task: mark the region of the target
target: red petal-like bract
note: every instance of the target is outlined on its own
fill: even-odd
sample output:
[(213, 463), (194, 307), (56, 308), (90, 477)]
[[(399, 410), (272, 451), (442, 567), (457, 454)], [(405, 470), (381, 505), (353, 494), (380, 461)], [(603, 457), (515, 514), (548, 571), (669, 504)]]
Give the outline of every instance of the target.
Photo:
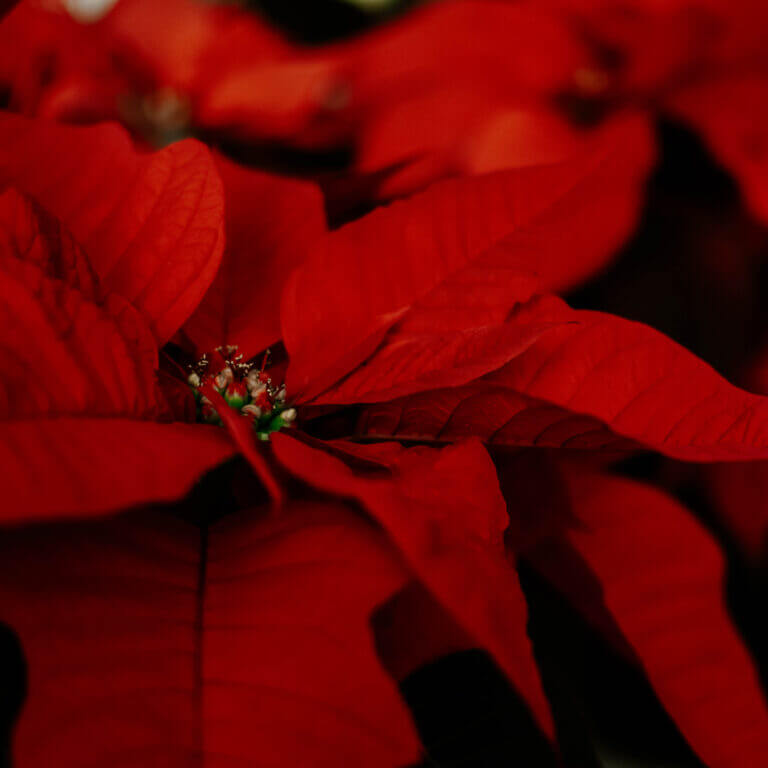
[[(470, 283), (477, 294), (479, 280), (504, 286), (510, 272), (537, 273), (545, 289), (560, 286), (577, 272), (589, 273), (605, 262), (631, 230), (635, 222), (639, 179), (648, 167), (649, 137), (644, 119), (628, 117), (638, 141), (638, 151), (628, 163), (617, 134), (601, 150), (571, 162), (443, 182), (414, 197), (379, 210), (328, 235), (287, 283), (282, 306), (283, 336), (291, 357), (288, 388), (296, 394), (310, 386), (313, 378), (342, 377), (373, 350), (368, 342), (383, 333), (422, 299), (431, 307), (448, 297), (460, 296)], [(508, 294), (504, 311), (509, 311), (521, 297)], [(328, 285), (341, 300), (329, 301)], [(358, 350), (357, 359), (349, 359), (350, 350)]]
[[(316, 402), (324, 404), (384, 401), (422, 391), (462, 385), (502, 366), (536, 342), (540, 336), (554, 326), (546, 323), (515, 324), (505, 323), (499, 325), (455, 330), (414, 333), (405, 332), (399, 327), (392, 329), (370, 358), (322, 396), (316, 398)], [(312, 396), (313, 389), (304, 393), (304, 397)]]
[(64, 228), (46, 212), (10, 187), (0, 194), (0, 410), (0, 453), (5, 497), (0, 522), (56, 517), (100, 514), (151, 500), (170, 500), (184, 494), (203, 472), (234, 454), (234, 447), (222, 431), (201, 425), (161, 424), (136, 419), (155, 419), (166, 411), (156, 383), (157, 349), (146, 319), (121, 296), (102, 292), (85, 255)]
[(0, 116), (0, 183), (11, 183), (43, 205), (70, 229), (85, 250), (104, 288), (128, 299), (150, 319), (156, 339), (162, 343), (171, 337), (198, 304), (217, 271), (223, 247), (223, 190), (210, 153), (196, 141), (183, 141), (151, 154), (140, 154), (123, 130), (114, 126), (73, 127), (5, 114)]
[[(760, 764), (768, 750), (768, 711), (754, 667), (726, 612), (724, 589), (725, 577), (724, 558), (714, 540), (679, 503), (659, 491), (632, 481), (587, 473), (583, 469), (568, 475), (576, 526), (565, 535), (568, 543), (578, 554), (601, 585), (604, 606), (636, 654), (655, 691), (689, 743), (710, 768), (735, 768)], [(556, 582), (571, 580), (565, 559), (544, 549), (539, 557), (539, 567)]]
[(258, 509), (227, 518), (203, 531), (159, 510), (104, 522), (4, 530), (0, 547), (0, 617), (18, 634), (27, 663), (28, 693), (13, 742), (14, 765), (23, 768), (104, 766), (188, 768), (257, 765), (271, 767), (360, 765), (396, 768), (418, 761), (420, 750), (409, 713), (375, 655), (369, 617), (376, 607), (398, 589), (408, 575), (374, 529), (339, 505), (304, 502), (286, 507), (279, 519), (268, 519)]
[(114, 418), (85, 418), (57, 417), (0, 422), (0, 463), (2, 467), (4, 502), (0, 516), (0, 523), (27, 521), (53, 517), (77, 518), (100, 515), (151, 501), (172, 501), (183, 496), (206, 471), (232, 456), (236, 449), (223, 430), (212, 427), (180, 423), (161, 423)]
[[(386, 170), (386, 175), (377, 190), (378, 198), (389, 199), (415, 192), (442, 177), (468, 175), (561, 162), (577, 155), (589, 154), (613, 135), (625, 134), (628, 145), (637, 143), (638, 155), (627, 155), (629, 174), (625, 193), (632, 199), (631, 184), (637, 184), (636, 205), (641, 206), (639, 183), (644, 163), (650, 164), (650, 157), (637, 133), (637, 126), (622, 112), (590, 131), (576, 127), (549, 105), (532, 104), (493, 92), (489, 93), (475, 81), (461, 84), (448, 84), (424, 96), (399, 101), (369, 124), (362, 135), (357, 167), (368, 173)], [(631, 178), (630, 164), (637, 162), (638, 178)]]
[(183, 329), (200, 349), (207, 350), (226, 344), (237, 344), (245, 354), (254, 355), (279, 340), (281, 335), (279, 309), (282, 288), (292, 269), (303, 261), (311, 244), (327, 231), (322, 196), (317, 187), (309, 183), (275, 177), (239, 166), (221, 156), (216, 156), (216, 164), (224, 185), (226, 204), (226, 248), (219, 271), (200, 305)]
[[(768, 400), (732, 386), (711, 367), (662, 334), (642, 324), (595, 312), (572, 310), (554, 296), (531, 305), (516, 315), (520, 322), (562, 321), (507, 365), (464, 388), (442, 392), (434, 400), (422, 395), (417, 401), (397, 403), (405, 417), (394, 414), (392, 405), (367, 417), (363, 428), (380, 436), (389, 428), (393, 436), (421, 439), (456, 439), (481, 433), (489, 442), (570, 447), (620, 447), (610, 435), (626, 438), (678, 459), (697, 461), (727, 461), (768, 458)], [(405, 422), (412, 433), (404, 434)]]
[(493, 656), (519, 690), (545, 732), (552, 737), (553, 725), (526, 631), (527, 608), (513, 563), (504, 554), (503, 534), (509, 522), (493, 464), (480, 443), (471, 442), (440, 451), (429, 449), (404, 449), (394, 446), (337, 445), (352, 455), (389, 465), (393, 471), (392, 479), (364, 478), (356, 475), (339, 460), (287, 436), (280, 434), (272, 436), (277, 457), (291, 472), (320, 489), (359, 500), (389, 534), (419, 578), (460, 627)]
[(386, 403), (377, 404), (364, 410), (357, 426), (358, 434), (370, 438), (448, 443), (474, 436), (491, 445), (507, 445), (597, 451), (604, 453), (618, 453), (636, 450), (637, 444), (612, 432), (607, 426), (594, 418), (569, 411), (546, 402), (527, 397), (505, 388), (490, 386), (481, 381), (465, 386), (423, 393)]

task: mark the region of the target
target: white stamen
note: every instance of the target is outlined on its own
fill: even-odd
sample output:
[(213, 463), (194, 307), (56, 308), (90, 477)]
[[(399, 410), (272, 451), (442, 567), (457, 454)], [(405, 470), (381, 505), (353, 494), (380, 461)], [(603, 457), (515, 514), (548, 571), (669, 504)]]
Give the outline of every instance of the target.
[(195, 372), (193, 372), (188, 375), (187, 381), (190, 386), (197, 388), (200, 386), (201, 382), (199, 375)]
[(258, 398), (261, 394), (265, 392), (267, 388), (263, 382), (258, 382), (252, 385), (249, 381), (248, 386), (249, 392), (252, 398), (254, 399)]
[(234, 374), (231, 368), (226, 367), (216, 376), (215, 381), (216, 386), (220, 389), (227, 387), (234, 379)]
[(249, 389), (257, 385), (262, 383), (260, 379), (260, 371), (255, 368), (248, 372), (246, 378), (246, 382)]
[(282, 412), (280, 416), (284, 423), (287, 425), (291, 424), (296, 418), (297, 414), (296, 409), (290, 408)]
[(262, 409), (257, 405), (253, 403), (245, 405), (241, 409), (241, 413), (248, 415), (252, 415), (254, 419), (258, 419), (262, 414)]

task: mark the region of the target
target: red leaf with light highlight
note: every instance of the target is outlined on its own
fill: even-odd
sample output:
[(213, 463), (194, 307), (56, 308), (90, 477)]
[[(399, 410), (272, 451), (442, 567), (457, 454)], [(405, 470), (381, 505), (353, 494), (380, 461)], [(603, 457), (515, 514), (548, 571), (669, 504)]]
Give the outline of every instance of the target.
[[(534, 323), (520, 325), (511, 323), (456, 331), (415, 334), (404, 333), (397, 327), (393, 329), (371, 357), (333, 387), (313, 400), (319, 404), (341, 404), (353, 402), (379, 402), (423, 391), (449, 386), (460, 386), (502, 366), (536, 342), (540, 336), (554, 326)], [(304, 395), (311, 396), (311, 390)]]
[[(628, 169), (623, 150), (613, 140), (598, 152), (563, 164), (524, 169), (439, 183), (411, 199), (392, 204), (327, 235), (287, 283), (282, 306), (283, 335), (291, 357), (288, 388), (297, 394), (330, 369), (351, 349), (365, 349), (366, 341), (384, 332), (422, 300), (431, 307), (449, 297), (461, 296), (466, 285), (483, 280), (490, 284), (509, 271), (537, 273), (545, 288), (563, 284), (574, 271), (574, 264), (602, 264), (632, 228), (636, 213), (636, 182), (630, 199), (625, 196)], [(507, 313), (521, 297), (511, 294), (505, 298)], [(328, 284), (345, 300), (328, 301)], [(648, 139), (645, 121), (634, 123), (640, 135)], [(370, 347), (348, 369), (371, 353)]]
[(625, 114), (620, 113), (592, 130), (579, 129), (548, 105), (544, 106), (515, 98), (513, 94), (489, 93), (485, 83), (470, 82), (465, 84), (449, 84), (417, 98), (398, 101), (370, 122), (362, 132), (357, 166), (366, 173), (389, 169), (377, 192), (380, 199), (390, 199), (415, 192), (440, 178), (459, 175), (472, 175), (502, 170), (563, 162), (579, 154), (583, 155), (622, 135), (636, 150), (626, 155), (627, 169), (625, 188), (613, 194), (626, 195), (626, 204), (639, 210), (642, 200), (642, 182), (652, 163), (650, 152), (650, 135), (639, 120), (627, 120)]
[(613, 433), (606, 425), (591, 417), (574, 413), (546, 402), (526, 397), (503, 387), (488, 386), (482, 381), (465, 386), (422, 393), (385, 403), (376, 404), (364, 410), (357, 426), (358, 434), (370, 438), (448, 443), (474, 436), (491, 445), (527, 446), (620, 453), (635, 450), (639, 447), (636, 443)]
[(167, 341), (195, 308), (216, 274), (223, 246), (223, 192), (211, 156), (203, 146), (193, 141), (180, 142), (155, 153), (141, 155), (132, 145), (127, 135), (115, 126), (75, 127), (39, 121), (30, 121), (4, 113), (0, 118), (0, 182), (10, 183), (38, 201), (65, 224), (83, 246), (105, 290), (123, 295), (150, 319), (158, 341)]
[(199, 307), (185, 325), (184, 330), (200, 349), (211, 349), (223, 344), (237, 344), (245, 354), (254, 355), (280, 339), (279, 305), (282, 288), (292, 269), (303, 261), (311, 244), (326, 232), (322, 195), (317, 187), (309, 183), (279, 178), (239, 166), (221, 156), (216, 156), (216, 164), (223, 181), (226, 200), (226, 247), (219, 272)]
[(395, 768), (418, 761), (420, 749), (408, 712), (374, 654), (369, 615), (401, 585), (407, 576), (375, 530), (338, 505), (295, 503), (278, 519), (267, 519), (257, 510), (224, 519), (205, 532), (161, 511), (94, 524), (4, 530), (0, 547), (0, 617), (18, 633), (28, 666), (28, 694), (14, 738), (14, 764), (22, 768), (95, 765), (166, 766), (249, 764), (279, 767), (358, 765)]
[[(759, 764), (768, 750), (768, 712), (754, 666), (732, 624), (725, 607), (725, 562), (716, 543), (682, 506), (665, 494), (635, 482), (592, 474), (581, 469), (569, 474), (573, 511), (578, 525), (566, 534), (567, 542), (575, 550), (601, 585), (604, 606), (640, 660), (653, 688), (691, 746), (710, 768), (734, 768)], [(562, 558), (546, 557), (546, 548), (539, 566), (557, 581), (572, 579)]]
[(479, 443), (468, 443), (441, 451), (429, 449), (403, 449), (394, 445), (366, 446), (339, 443), (336, 448), (392, 468), (392, 479), (365, 478), (354, 475), (341, 461), (289, 437), (279, 434), (272, 436), (277, 458), (293, 473), (322, 490), (358, 499), (378, 522), (385, 528), (421, 581), (463, 630), (492, 654), (526, 700), (544, 731), (552, 737), (553, 724), (526, 632), (527, 608), (514, 566), (504, 555), (503, 534), (509, 521), (492, 461)]
[[(460, 438), (480, 433), (495, 443), (587, 446), (617, 448), (609, 433), (639, 443), (672, 457), (691, 461), (729, 461), (768, 457), (768, 400), (733, 386), (701, 360), (660, 333), (642, 324), (595, 312), (572, 310), (553, 296), (539, 303), (534, 302), (515, 317), (521, 322), (534, 318), (567, 323), (542, 335), (537, 342), (505, 366), (465, 388), (442, 394), (432, 403), (426, 395), (414, 404), (397, 404), (408, 417), (409, 428), (422, 438)], [(406, 436), (390, 411), (368, 416), (366, 430), (381, 434), (382, 426), (395, 424), (394, 435)]]

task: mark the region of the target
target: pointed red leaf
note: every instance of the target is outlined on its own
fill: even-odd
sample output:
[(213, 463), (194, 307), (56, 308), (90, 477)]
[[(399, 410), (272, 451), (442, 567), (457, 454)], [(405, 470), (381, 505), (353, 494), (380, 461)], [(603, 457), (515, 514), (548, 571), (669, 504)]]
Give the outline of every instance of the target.
[(211, 349), (224, 344), (237, 344), (246, 355), (254, 355), (280, 339), (279, 305), (282, 288), (292, 269), (302, 262), (310, 245), (326, 231), (322, 196), (318, 188), (309, 183), (280, 178), (239, 166), (221, 156), (216, 156), (216, 164), (224, 185), (226, 201), (226, 248), (218, 274), (199, 307), (185, 325), (184, 330), (200, 349)]
[(3, 468), (3, 491), (6, 501), (0, 514), (0, 523), (27, 521), (55, 517), (79, 518), (111, 513), (149, 502), (172, 501), (186, 494), (204, 473), (232, 456), (237, 451), (224, 430), (201, 424), (163, 423), (113, 418), (37, 418), (0, 422), (0, 464)]
[[(426, 296), (460, 295), (466, 283), (477, 282), (482, 273), (490, 284), (505, 269), (538, 273), (545, 287), (561, 283), (563, 273), (573, 274), (573, 262), (598, 264), (619, 245), (632, 226), (636, 213), (638, 156), (644, 170), (647, 166), (648, 137), (646, 122), (632, 120), (642, 148), (630, 162), (616, 136), (597, 152), (568, 163), (503, 172), (491, 175), (443, 182), (412, 198), (378, 210), (328, 235), (287, 283), (282, 306), (283, 335), (291, 357), (289, 388), (297, 394), (349, 352), (383, 331)], [(626, 195), (628, 177), (633, 179), (631, 195)], [(507, 310), (520, 298), (510, 298)], [(329, 301), (330, 291), (341, 300)]]
[[(548, 324), (514, 324), (513, 323), (454, 331), (436, 331), (417, 334), (405, 332), (398, 326), (391, 330), (372, 356), (335, 386), (312, 401), (318, 404), (337, 404), (381, 401), (447, 386), (460, 386), (502, 366), (526, 349), (553, 326)], [(303, 397), (310, 397), (313, 390), (308, 390)]]
[(637, 444), (612, 432), (606, 425), (593, 418), (572, 412), (545, 402), (526, 397), (503, 387), (488, 386), (483, 382), (476, 382), (465, 386), (422, 393), (369, 407), (362, 413), (357, 428), (358, 435), (370, 438), (448, 443), (474, 436), (491, 445), (533, 446), (577, 451), (624, 452), (638, 449)]
[(385, 180), (382, 196), (398, 196), (415, 191), (420, 187), (399, 182), (401, 177), (410, 175), (410, 166), (421, 161), (426, 154), (442, 160), (434, 165), (445, 173), (458, 164), (457, 150), (484, 120), (488, 114), (502, 108), (505, 102), (495, 89), (482, 82), (473, 84), (448, 82), (424, 94), (409, 97), (407, 94), (387, 108), (378, 111), (367, 123), (361, 133), (355, 166), (361, 171), (370, 172), (394, 166), (399, 163), (407, 162), (405, 171), (396, 171)]
[(104, 288), (127, 298), (150, 319), (156, 337), (162, 342), (169, 338), (195, 308), (216, 274), (223, 246), (223, 192), (211, 156), (200, 143), (184, 141), (152, 154), (139, 154), (123, 131), (115, 126), (76, 127), (29, 120), (6, 114), (0, 116), (0, 182), (11, 183), (38, 201), (65, 224), (83, 246)]
[[(637, 655), (655, 691), (691, 746), (710, 768), (738, 768), (759, 763), (768, 751), (768, 712), (755, 669), (726, 612), (724, 591), (725, 575), (724, 557), (711, 537), (679, 503), (659, 491), (632, 481), (591, 474), (582, 469), (569, 475), (574, 516), (580, 525), (567, 533), (567, 540), (601, 584), (604, 605)], [(564, 560), (548, 560), (548, 567), (565, 568)], [(558, 573), (559, 578), (570, 579), (567, 573)]]
[(376, 606), (400, 587), (407, 575), (377, 532), (337, 504), (295, 504), (271, 521), (259, 509), (223, 520), (205, 532), (161, 511), (96, 524), (32, 527), (4, 531), (0, 548), (0, 608), (3, 620), (18, 633), (28, 667), (28, 694), (13, 741), (14, 764), (21, 768), (97, 765), (189, 767), (240, 764), (280, 767), (358, 765), (395, 768), (418, 761), (420, 749), (409, 714), (375, 656), (368, 618)]
[(283, 434), (276, 434), (273, 440), (276, 456), (291, 472), (320, 489), (358, 499), (389, 534), (419, 578), (461, 628), (492, 654), (524, 697), (544, 731), (551, 736), (554, 729), (526, 632), (527, 608), (514, 565), (506, 559), (502, 537), (509, 521), (493, 464), (479, 443), (468, 443), (439, 452), (429, 449), (399, 449), (394, 446), (348, 446), (353, 455), (389, 464), (394, 472), (392, 479), (372, 479), (357, 477), (339, 460)]
[[(540, 302), (533, 302), (516, 316), (521, 323), (530, 319), (566, 322), (542, 335), (539, 340), (511, 362), (472, 385), (439, 395), (432, 404), (426, 395), (413, 404), (397, 404), (409, 417), (410, 424), (422, 437), (451, 435), (453, 439), (482, 433), (489, 441), (516, 444), (571, 445), (579, 447), (594, 440), (599, 448), (617, 447), (607, 434), (605, 428), (620, 438), (626, 438), (678, 459), (697, 461), (727, 461), (768, 458), (768, 399), (737, 389), (701, 360), (660, 333), (642, 324), (595, 312), (572, 310), (554, 296)], [(392, 422), (392, 410), (379, 417), (374, 428), (369, 417), (365, 430), (378, 432)], [(394, 434), (402, 434), (400, 425), (395, 425)]]
[(424, 666), (451, 654), (476, 648), (477, 642), (458, 625), (449, 614), (418, 581), (414, 580), (408, 584), (382, 608), (377, 612), (375, 626), (377, 649), (382, 660), (388, 670), (399, 681), (405, 680), (409, 675)]
[[(445, 85), (418, 97), (400, 101), (370, 121), (363, 131), (358, 156), (358, 168), (368, 173), (392, 168), (377, 191), (379, 199), (389, 199), (414, 193), (440, 178), (457, 175), (468, 175), (561, 162), (578, 153), (588, 153), (605, 141), (606, 134), (626, 132), (628, 144), (638, 141), (637, 129), (620, 114), (592, 130), (579, 129), (549, 106), (527, 101), (512, 93), (500, 93), (485, 83), (471, 82)], [(639, 180), (628, 177), (626, 194), (632, 194), (631, 186), (635, 184), (637, 196), (641, 192)], [(651, 165), (642, 153), (627, 158)]]

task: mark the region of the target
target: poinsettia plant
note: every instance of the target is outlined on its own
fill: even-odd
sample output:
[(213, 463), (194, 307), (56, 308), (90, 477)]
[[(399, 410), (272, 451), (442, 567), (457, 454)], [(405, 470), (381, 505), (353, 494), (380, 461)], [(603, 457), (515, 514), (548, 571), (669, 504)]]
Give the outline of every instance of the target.
[[(0, 35), (35, 43), (0, 61), (10, 86), (9, 111), (0, 113), (1, 464), (0, 621), (17, 640), (27, 689), (9, 745), (14, 765), (416, 765), (431, 758), (432, 740), (400, 691), (413, 672), (458, 650), (482, 649), (522, 701), (548, 764), (573, 761), (540, 650), (529, 636), (529, 598), (519, 577), (532, 569), (568, 601), (611, 651), (642, 675), (696, 757), (712, 768), (758, 765), (768, 751), (768, 712), (755, 659), (727, 609), (726, 554), (695, 513), (657, 484), (625, 477), (618, 463), (651, 454), (682, 472), (702, 471), (754, 553), (762, 526), (745, 527), (740, 478), (761, 475), (768, 454), (768, 398), (736, 387), (696, 355), (652, 327), (612, 314), (572, 307), (559, 296), (603, 272), (636, 226), (654, 150), (646, 111), (623, 108), (587, 135), (563, 128), (550, 103), (615, 29), (609, 3), (447, 3), (425, 8), (394, 26), (326, 50), (306, 52), (242, 9), (174, 2), (166, 6), (123, 0), (104, 18), (85, 28), (61, 7), (22, 2), (0, 25)], [(118, 107), (117, 96), (160, 89), (195, 125), (314, 148), (379, 130), (386, 164), (427, 151), (428, 162), (406, 162), (373, 197), (403, 197), (331, 230), (324, 211), (334, 203), (314, 183), (255, 170), (191, 138), (154, 151), (136, 140), (136, 112)], [(630, 60), (611, 98), (659, 86), (678, 65), (677, 53), (654, 70), (643, 57)], [(134, 133), (113, 125), (73, 126), (50, 120), (88, 121), (120, 118)], [(433, 108), (451, 105), (436, 147)], [(576, 85), (604, 84), (595, 68), (582, 71)], [(668, 11), (653, 7), (638, 18), (666, 24)], [(180, 30), (168, 43), (161, 19), (174, 19)], [(161, 126), (165, 101), (142, 116)], [(631, 24), (628, 49), (642, 51)], [(522, 47), (510, 50), (507, 24)]]
[[(179, 144), (150, 156), (138, 154), (124, 135), (110, 128), (72, 128), (7, 116), (1, 121), (4, 242), (8, 321), (4, 466), (9, 469), (7, 522), (108, 512), (181, 494), (201, 472), (239, 450), (259, 474), (277, 512), (255, 511), (229, 534), (238, 539), (287, 525), (303, 531), (304, 509), (272, 463), (334, 498), (356, 500), (379, 528), (358, 521), (403, 574), (355, 601), (357, 622), (410, 578), (424, 585), (470, 642), (488, 650), (521, 692), (545, 733), (555, 735), (525, 631), (525, 604), (514, 570), (514, 557), (531, 551), (549, 577), (560, 579), (569, 559), (551, 557), (561, 545), (583, 557), (607, 589), (628, 562), (600, 559), (621, 546), (603, 546), (599, 536), (621, 536), (621, 522), (600, 518), (603, 505), (627, 490), (595, 469), (565, 472), (576, 520), (584, 516), (589, 533), (578, 535), (571, 518), (540, 521), (529, 531), (501, 493), (491, 459), (479, 443), (555, 446), (567, 454), (630, 450), (642, 444), (685, 460), (764, 458), (768, 448), (764, 399), (733, 388), (707, 366), (653, 330), (618, 318), (573, 310), (545, 291), (574, 265), (557, 259), (563, 238), (581, 250), (573, 256), (588, 263), (614, 241), (589, 220), (595, 186), (605, 193), (621, 161), (609, 153), (581, 162), (447, 183), (328, 234), (317, 193), (300, 183), (276, 180), (213, 158), (199, 144)], [(718, 551), (674, 503), (648, 490), (651, 505), (632, 525), (656, 547), (664, 542), (653, 530), (659, 513), (680, 520), (695, 559), (663, 581), (671, 600), (687, 600), (690, 588), (707, 599), (697, 616), (709, 649), (689, 675), (698, 681), (720, 673), (712, 657), (729, 659), (718, 700), (703, 709), (686, 707), (689, 678), (667, 677), (668, 657), (644, 641), (650, 626), (619, 597), (604, 604), (694, 748), (715, 766), (755, 751), (766, 715), (751, 664), (720, 606), (723, 586)], [(6, 615), (30, 655), (56, 626), (36, 623), (15, 553), (30, 561), (35, 534), (25, 530), (30, 543), (10, 544)], [(58, 739), (40, 741), (57, 712), (46, 679), (36, 687), (32, 676), (27, 719), (19, 727), (19, 759), (38, 765), (64, 749)], [(199, 710), (194, 731), (216, 740), (220, 710), (205, 708), (221, 657), (203, 654), (191, 700)], [(419, 757), (411, 724), (379, 667), (378, 676), (403, 753)], [(363, 408), (352, 430), (322, 441), (312, 423), (355, 406)], [(109, 542), (84, 558), (98, 584), (110, 579), (109, 562), (117, 556), (110, 527), (95, 526)], [(729, 695), (752, 711), (723, 737), (707, 727)], [(208, 651), (209, 579), (218, 580), (206, 567), (193, 643)], [(252, 360), (278, 341), (280, 327), (289, 359), (285, 374)], [(673, 648), (692, 624), (663, 612), (665, 640)], [(128, 559), (152, 544), (142, 522), (130, 527)], [(78, 601), (90, 599), (66, 578), (63, 593), (79, 623), (86, 617)], [(61, 644), (56, 670), (79, 669), (75, 641)], [(190, 350), (192, 367), (161, 366), (159, 346), (173, 337), (162, 358)], [(223, 696), (218, 706), (240, 718), (258, 717), (246, 704)], [(242, 756), (276, 748), (263, 740), (228, 746)], [(92, 745), (102, 760), (122, 742), (109, 728), (107, 742)], [(231, 569), (239, 558), (207, 554), (202, 556)], [(455, 449), (408, 447), (413, 443), (457, 442)], [(262, 668), (241, 662), (244, 686)], [(240, 567), (261, 568), (256, 549)], [(87, 689), (83, 690), (82, 728), (89, 712)], [(412, 648), (434, 641), (416, 632)], [(532, 274), (550, 254), (549, 273)], [(44, 600), (57, 599), (53, 581), (44, 591)], [(377, 668), (368, 638), (366, 666)], [(268, 658), (256, 644), (251, 651), (263, 665)], [(310, 761), (329, 760), (317, 746)], [(68, 547), (56, 567), (67, 570)]]

